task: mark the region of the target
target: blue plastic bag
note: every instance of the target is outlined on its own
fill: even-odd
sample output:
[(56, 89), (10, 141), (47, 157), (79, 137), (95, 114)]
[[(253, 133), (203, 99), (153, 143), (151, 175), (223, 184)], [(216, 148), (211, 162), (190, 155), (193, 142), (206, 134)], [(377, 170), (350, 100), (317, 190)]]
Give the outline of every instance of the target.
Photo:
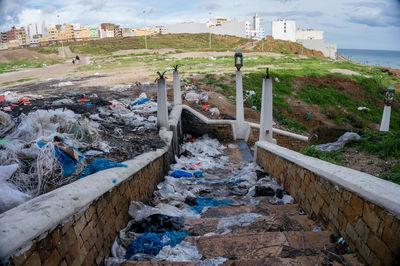
[(180, 243), (184, 238), (190, 236), (184, 232), (170, 231), (172, 232), (158, 233), (147, 233), (141, 234), (138, 238), (131, 242), (126, 252), (125, 258), (128, 260), (134, 255), (139, 253), (144, 254), (157, 255), (163, 247), (169, 245), (173, 247)]
[(195, 171), (193, 174), (194, 178), (204, 178), (203, 172), (201, 171)]
[(80, 177), (78, 178), (82, 178), (87, 176), (98, 172), (107, 169), (117, 167), (128, 167), (127, 165), (119, 163), (109, 161), (106, 159), (96, 159), (96, 160), (92, 162), (89, 166), (83, 170)]
[(217, 200), (211, 197), (199, 197), (195, 199), (198, 206), (194, 206), (188, 208), (196, 213), (200, 213), (205, 207), (218, 207), (229, 206), (235, 202), (231, 199)]
[(143, 104), (144, 103), (152, 99), (150, 98), (145, 98), (134, 102), (131, 104), (132, 106), (137, 105)]
[[(84, 156), (79, 150), (72, 146), (68, 145), (70, 147), (77, 151), (79, 154), (79, 160), (75, 160), (72, 158), (66, 153), (57, 147), (55, 145), (55, 155), (57, 159), (58, 159), (62, 166), (62, 173), (63, 177), (68, 177), (73, 174), (74, 174), (76, 170), (75, 167), (83, 158), (84, 160)], [(41, 148), (47, 144), (43, 142), (37, 142), (37, 145)]]
[(191, 173), (180, 170), (176, 170), (172, 172), (171, 175), (172, 177), (177, 178), (188, 177), (192, 177), (193, 175)]

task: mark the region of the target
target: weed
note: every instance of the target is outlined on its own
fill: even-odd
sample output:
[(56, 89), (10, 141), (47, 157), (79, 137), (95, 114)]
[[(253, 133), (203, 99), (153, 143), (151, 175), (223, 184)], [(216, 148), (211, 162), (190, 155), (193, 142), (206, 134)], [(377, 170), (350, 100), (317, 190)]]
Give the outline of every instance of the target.
[(345, 159), (345, 158), (342, 154), (342, 150), (332, 151), (331, 152), (318, 150), (313, 146), (309, 146), (299, 152), (303, 153), (302, 154), (313, 157), (332, 163), (339, 165), (344, 165)]

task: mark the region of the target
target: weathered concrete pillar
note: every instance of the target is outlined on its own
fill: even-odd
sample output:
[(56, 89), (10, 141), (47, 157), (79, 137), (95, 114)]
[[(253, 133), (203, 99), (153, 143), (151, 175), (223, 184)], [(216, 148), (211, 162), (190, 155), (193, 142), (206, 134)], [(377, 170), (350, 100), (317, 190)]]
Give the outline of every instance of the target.
[(241, 71), (237, 71), (236, 74), (236, 120), (239, 122), (244, 122), (244, 117), (243, 98), (243, 92), (242, 77), (242, 73)]
[(180, 84), (180, 80), (179, 73), (177, 68), (177, 66), (173, 72), (173, 85), (174, 101), (174, 105), (177, 105), (182, 104), (181, 88)]
[(166, 85), (165, 80), (163, 76), (162, 76), (157, 80), (158, 85), (157, 98), (157, 123), (159, 127), (164, 127), (168, 129), (168, 113), (167, 102)]
[(391, 110), (391, 106), (394, 100), (395, 93), (395, 89), (391, 86), (389, 86), (385, 94), (384, 103), (385, 103), (384, 110), (380, 127), (380, 131), (389, 131), (390, 123)]
[(245, 122), (244, 117), (243, 96), (242, 74), (240, 70), (236, 72), (236, 138), (239, 139), (247, 139), (249, 132), (250, 128), (248, 124), (248, 123)]
[(276, 144), (276, 140), (273, 137), (272, 125), (273, 117), (273, 103), (272, 84), (272, 80), (269, 76), (268, 69), (267, 70), (267, 76), (263, 79), (262, 88), (262, 102), (261, 107), (260, 126), (260, 130), (259, 141), (267, 141)]
[(391, 110), (391, 106), (385, 105), (381, 123), (380, 127), (380, 131), (389, 131), (390, 123)]

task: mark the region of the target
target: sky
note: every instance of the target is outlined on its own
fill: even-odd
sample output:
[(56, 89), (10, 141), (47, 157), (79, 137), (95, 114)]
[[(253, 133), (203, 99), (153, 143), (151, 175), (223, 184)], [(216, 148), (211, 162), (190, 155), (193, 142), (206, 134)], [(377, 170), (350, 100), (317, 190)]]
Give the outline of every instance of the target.
[(42, 24), (43, 20), (53, 23), (79, 23), (83, 26), (89, 26), (96, 27), (105, 22), (115, 23), (125, 27), (139, 28), (145, 26), (163, 25), (167, 26), (171, 24), (188, 21), (197, 21), (204, 22), (211, 17), (235, 18), (251, 21), (253, 15), (257, 11), (268, 36), (271, 32), (271, 22), (279, 18), (295, 20), (298, 27), (324, 31), (324, 38), (327, 43), (336, 43), (338, 48), (361, 49), (400, 50), (400, 0), (217, 0), (194, 0), (190, 1), (166, 0), (57, 0), (0, 0), (0, 31), (5, 31), (14, 25), (18, 27), (34, 23)]

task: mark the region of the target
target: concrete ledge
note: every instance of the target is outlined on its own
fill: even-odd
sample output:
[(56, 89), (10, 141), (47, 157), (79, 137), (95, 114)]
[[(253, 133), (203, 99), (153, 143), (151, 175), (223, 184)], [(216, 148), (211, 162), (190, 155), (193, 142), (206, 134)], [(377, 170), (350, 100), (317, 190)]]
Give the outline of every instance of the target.
[(156, 151), (143, 154), (138, 156), (134, 159), (123, 162), (129, 166), (126, 168), (113, 168), (102, 171), (86, 177), (35, 198), (8, 211), (0, 215), (0, 222), (1, 226), (0, 235), (0, 258), (3, 259), (13, 254), (17, 249), (27, 245), (30, 241), (67, 220), (76, 213), (84, 209), (102, 195), (132, 176), (149, 163), (166, 153), (169, 148), (165, 147)]
[[(276, 134), (289, 137), (294, 139), (306, 142), (308, 141), (308, 137), (307, 137), (297, 134), (283, 130), (275, 128), (273, 128), (273, 134)], [(249, 122), (249, 124), (251, 128), (260, 129), (260, 125), (255, 123)]]
[(256, 146), (274, 154), (313, 172), (318, 175), (323, 177), (336, 184), (342, 186), (373, 203), (385, 209), (390, 212), (398, 218), (400, 218), (400, 185), (395, 184), (362, 172), (354, 170), (349, 168), (336, 165), (322, 160), (307, 156), (280, 146), (263, 141), (264, 142), (257, 142)]

